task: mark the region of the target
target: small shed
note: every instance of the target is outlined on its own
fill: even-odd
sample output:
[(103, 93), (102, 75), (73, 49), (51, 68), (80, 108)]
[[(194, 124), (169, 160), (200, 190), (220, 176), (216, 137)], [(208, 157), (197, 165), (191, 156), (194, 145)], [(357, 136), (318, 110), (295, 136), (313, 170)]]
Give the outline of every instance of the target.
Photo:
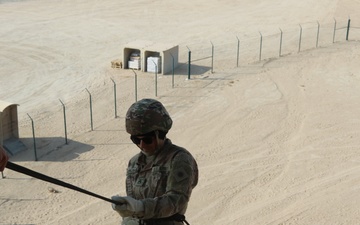
[(123, 69), (136, 69), (140, 70), (144, 72), (154, 72), (153, 68), (154, 64), (158, 67), (158, 72), (163, 74), (167, 74), (171, 72), (173, 68), (176, 68), (178, 64), (179, 53), (179, 49), (178, 45), (167, 44), (151, 42), (152, 41), (140, 41), (139, 40), (129, 43), (124, 47), (123, 58)]
[(126, 69), (135, 69), (143, 71), (144, 65), (143, 61), (145, 49), (148, 46), (153, 44), (153, 42), (141, 40), (137, 40), (132, 42), (131, 42), (126, 45), (123, 50), (123, 68)]
[[(171, 73), (172, 69), (177, 67), (178, 63), (179, 52), (179, 48), (178, 45), (163, 44), (159, 43), (154, 43), (154, 44), (147, 47), (146, 48), (144, 53), (144, 57), (147, 59), (150, 57), (158, 58), (160, 59), (159, 66), (160, 68), (159, 73), (167, 74)], [(145, 60), (147, 61), (144, 61), (144, 68), (149, 68), (148, 61), (150, 64), (149, 60)], [(145, 70), (146, 73), (149, 70)]]
[(19, 151), (24, 150), (25, 146), (19, 141), (18, 116), (17, 109), (18, 104), (15, 104), (7, 102), (0, 100), (0, 144), (5, 147), (6, 150), (12, 155), (13, 155)]

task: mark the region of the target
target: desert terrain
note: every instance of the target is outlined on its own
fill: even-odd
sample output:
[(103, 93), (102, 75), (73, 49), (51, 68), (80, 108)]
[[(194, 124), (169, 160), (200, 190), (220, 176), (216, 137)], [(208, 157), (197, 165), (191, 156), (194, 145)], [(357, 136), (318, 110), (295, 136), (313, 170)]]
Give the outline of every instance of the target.
[[(194, 189), (186, 216), (191, 225), (217, 224), (271, 225), (284, 224), (358, 224), (360, 219), (360, 156), (359, 152), (360, 142), (360, 39), (360, 1), (340, 0), (297, 1), (293, 0), (256, 1), (242, 0), (207, 1), (203, 0), (148, 1), (78, 0), (73, 1), (27, 0), (0, 0), (0, 100), (18, 104), (18, 114), (20, 139), (28, 149), (11, 156), (10, 161), (106, 197), (118, 194), (125, 195), (125, 172), (128, 160), (139, 151), (131, 142), (124, 126), (124, 117), (127, 109), (136, 99), (155, 98), (162, 102), (168, 110), (174, 122), (168, 136), (174, 143), (188, 149), (198, 161), (200, 174), (198, 186)], [(6, 169), (0, 182), (0, 225), (31, 224), (44, 225), (87, 224), (120, 224), (121, 219), (108, 202)], [(179, 63), (174, 76), (158, 74), (156, 90), (153, 73), (111, 68), (111, 61), (122, 57), (124, 46), (136, 40), (144, 40), (160, 43), (169, 43), (179, 46)], [(189, 48), (193, 55), (192, 74), (189, 80), (187, 73), (187, 56)], [(35, 126), (37, 161), (35, 161), (31, 118)], [(278, 56), (280, 31), (284, 32), (283, 53)], [(89, 103), (90, 95), (92, 99), (93, 130), (90, 124)], [(239, 65), (235, 64), (238, 39), (241, 47)], [(259, 58), (259, 38), (264, 38), (263, 55)], [(65, 139), (63, 110), (66, 106), (67, 139)], [(212, 44), (215, 48), (213, 69), (209, 57)], [(345, 41), (346, 27), (351, 18), (350, 38)], [(320, 26), (320, 37), (316, 43), (316, 31)], [(299, 45), (299, 28), (304, 42)], [(114, 87), (116, 87), (116, 105), (114, 108)], [(137, 89), (133, 86), (136, 73)], [(333, 37), (334, 24), (337, 36)]]

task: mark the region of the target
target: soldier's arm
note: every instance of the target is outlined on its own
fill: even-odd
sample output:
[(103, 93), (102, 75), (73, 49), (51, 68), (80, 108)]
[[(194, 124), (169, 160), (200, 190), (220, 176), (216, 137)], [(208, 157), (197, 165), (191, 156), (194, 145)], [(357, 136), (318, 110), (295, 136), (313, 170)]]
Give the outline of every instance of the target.
[(168, 217), (176, 213), (184, 214), (186, 210), (191, 194), (193, 188), (193, 184), (198, 181), (194, 181), (197, 177), (197, 171), (196, 164), (192, 156), (185, 152), (180, 152), (173, 158), (170, 169), (167, 182), (166, 192), (164, 195), (154, 198), (144, 199), (143, 202), (145, 206), (145, 212), (144, 219), (149, 218), (161, 218)]

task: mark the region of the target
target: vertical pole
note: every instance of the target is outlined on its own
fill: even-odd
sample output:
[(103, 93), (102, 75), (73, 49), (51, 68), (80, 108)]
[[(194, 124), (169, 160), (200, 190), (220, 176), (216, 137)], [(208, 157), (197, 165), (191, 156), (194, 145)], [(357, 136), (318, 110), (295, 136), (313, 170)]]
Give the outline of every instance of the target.
[(212, 54), (211, 67), (211, 73), (213, 73), (213, 69), (214, 55), (214, 46), (212, 42), (210, 40), (210, 42), (212, 46)]
[(278, 28), (280, 29), (280, 42), (279, 53), (279, 57), (281, 57), (282, 51), (282, 43), (283, 33), (281, 29), (282, 28)]
[(240, 41), (238, 37), (237, 38), (238, 42), (237, 40), (237, 68), (239, 65), (239, 55)]
[(115, 110), (114, 114), (115, 112), (115, 118), (117, 118), (117, 95), (116, 84), (114, 80), (110, 78), (112, 81), (114, 85), (113, 87), (114, 89), (114, 112)]
[(137, 75), (135, 71), (134, 70), (133, 68), (132, 71), (133, 71), (135, 75), (134, 79), (135, 83), (135, 102), (137, 102)]
[(301, 49), (301, 45), (302, 33), (302, 28), (300, 24), (299, 23), (300, 29), (300, 33), (299, 42), (298, 51), (299, 53)]
[(346, 36), (346, 40), (347, 42), (349, 37), (350, 23), (350, 17), (348, 20), (347, 31)]
[(65, 143), (68, 144), (67, 137), (67, 133), (66, 118), (66, 112), (64, 103), (59, 99), (59, 100), (61, 103), (63, 107), (64, 122), (65, 137)]
[(29, 114), (27, 114), (31, 121), (32, 125), (33, 142), (34, 151), (35, 161), (39, 160), (38, 159), (37, 156), (36, 145), (35, 132), (33, 119), (31, 118)]
[(335, 38), (336, 28), (336, 21), (334, 17), (334, 26), (333, 39), (333, 44), (335, 42)]
[(92, 98), (91, 94), (87, 88), (85, 88), (89, 95), (89, 99), (90, 105), (89, 103), (90, 107), (90, 117), (91, 127), (91, 131), (93, 131), (93, 123), (92, 108)]
[(155, 68), (155, 95), (157, 98), (157, 65), (152, 59), (153, 64), (154, 62)]
[(174, 88), (174, 66), (175, 66), (174, 62), (174, 58), (172, 54), (170, 52), (170, 54), (172, 58), (172, 88)]
[(261, 32), (259, 32), (260, 34), (260, 46), (259, 57), (259, 61), (261, 61), (262, 47), (262, 36)]
[(191, 68), (191, 50), (186, 46), (188, 49), (188, 80), (190, 80)]
[(316, 48), (318, 48), (319, 35), (320, 29), (320, 25), (318, 21), (317, 22), (318, 26), (317, 33)]

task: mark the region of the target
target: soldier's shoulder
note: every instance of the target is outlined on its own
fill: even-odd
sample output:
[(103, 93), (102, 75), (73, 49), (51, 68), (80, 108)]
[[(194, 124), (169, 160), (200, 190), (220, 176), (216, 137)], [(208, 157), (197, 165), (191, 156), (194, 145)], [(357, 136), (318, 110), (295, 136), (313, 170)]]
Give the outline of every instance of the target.
[(139, 158), (141, 155), (141, 153), (139, 153), (135, 155), (129, 160), (129, 164), (131, 164), (137, 162)]
[(176, 154), (174, 156), (174, 160), (180, 160), (191, 161), (195, 160), (191, 153), (186, 149), (185, 148), (174, 145), (174, 149), (176, 152)]

